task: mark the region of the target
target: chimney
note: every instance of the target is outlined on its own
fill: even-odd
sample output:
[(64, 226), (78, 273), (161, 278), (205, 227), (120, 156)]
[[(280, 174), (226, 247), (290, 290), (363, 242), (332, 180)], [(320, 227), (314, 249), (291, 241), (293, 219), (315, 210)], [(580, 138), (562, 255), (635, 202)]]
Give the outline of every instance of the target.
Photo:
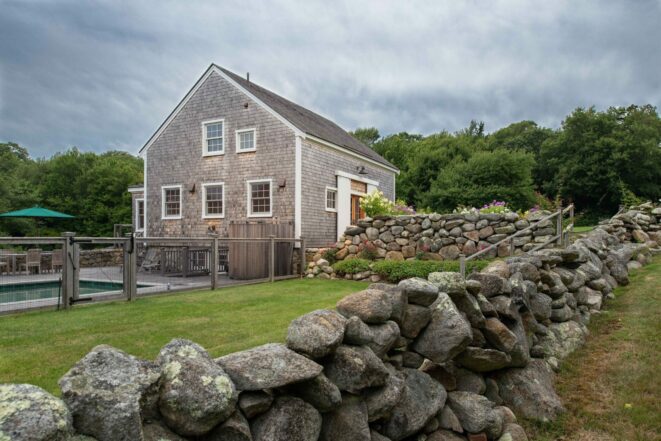
[(250, 83), (250, 74), (251, 73), (247, 72), (246, 77), (247, 82)]

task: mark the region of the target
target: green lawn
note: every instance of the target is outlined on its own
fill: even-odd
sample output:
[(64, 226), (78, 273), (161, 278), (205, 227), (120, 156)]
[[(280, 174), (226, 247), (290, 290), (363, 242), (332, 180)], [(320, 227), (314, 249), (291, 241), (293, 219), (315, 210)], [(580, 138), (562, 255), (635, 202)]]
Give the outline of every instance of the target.
[(567, 358), (562, 365), (557, 380), (557, 389), (568, 412), (556, 422), (545, 425), (528, 424), (527, 429), (530, 439), (542, 441), (561, 440), (571, 441), (609, 440), (661, 440), (661, 382), (658, 377), (661, 364), (661, 257), (656, 257), (653, 263), (632, 274), (630, 285), (615, 289), (616, 299), (607, 303), (606, 308), (600, 315), (594, 316), (589, 327), (591, 334), (585, 345)]
[(97, 344), (109, 344), (143, 358), (154, 359), (162, 346), (175, 337), (188, 338), (202, 345), (215, 357), (269, 342), (284, 342), (287, 327), (292, 319), (316, 309), (334, 307), (337, 300), (350, 293), (363, 289), (368, 284), (359, 282), (303, 279), (226, 288), (214, 291), (196, 291), (139, 299), (131, 303), (121, 301), (76, 307), (69, 311), (34, 312), (11, 316), (0, 317), (0, 383), (32, 383), (59, 395), (57, 381), (70, 367)]
[(586, 233), (593, 230), (596, 227), (594, 226), (576, 226), (573, 228), (573, 232), (576, 233)]

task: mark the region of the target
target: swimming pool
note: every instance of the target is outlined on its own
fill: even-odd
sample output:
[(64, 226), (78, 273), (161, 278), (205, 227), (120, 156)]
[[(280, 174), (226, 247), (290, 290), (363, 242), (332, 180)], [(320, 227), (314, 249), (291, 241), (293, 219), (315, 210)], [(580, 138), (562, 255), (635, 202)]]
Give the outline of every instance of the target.
[[(23, 301), (29, 301), (52, 298), (57, 298), (60, 294), (60, 281), (44, 281), (42, 282), (16, 283), (0, 285), (0, 304)], [(105, 292), (122, 290), (123, 284), (118, 282), (113, 282), (86, 280), (79, 280), (80, 291), (80, 295), (88, 295)], [(139, 287), (148, 285), (138, 285)]]

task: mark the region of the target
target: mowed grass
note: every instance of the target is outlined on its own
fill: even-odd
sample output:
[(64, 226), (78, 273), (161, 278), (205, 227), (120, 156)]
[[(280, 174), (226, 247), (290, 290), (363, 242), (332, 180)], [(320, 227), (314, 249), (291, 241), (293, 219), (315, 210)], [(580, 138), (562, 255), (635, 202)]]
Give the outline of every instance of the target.
[(576, 233), (586, 233), (596, 228), (596, 226), (575, 226), (572, 230)]
[(589, 328), (591, 333), (585, 345), (566, 359), (557, 378), (557, 389), (568, 412), (555, 423), (544, 425), (528, 424), (526, 428), (531, 439), (543, 441), (558, 440), (574, 441), (647, 440), (661, 440), (661, 257), (656, 257), (653, 263), (632, 274), (630, 285), (615, 289), (616, 299), (608, 302), (602, 314), (593, 317)]
[(214, 291), (196, 291), (139, 299), (130, 303), (123, 301), (76, 307), (69, 311), (47, 311), (0, 317), (0, 383), (32, 383), (59, 395), (58, 379), (93, 347), (100, 344), (108, 344), (142, 358), (154, 359), (162, 346), (173, 338), (185, 338), (195, 341), (204, 347), (215, 357), (269, 342), (284, 342), (290, 320), (315, 309), (332, 308), (339, 299), (350, 293), (364, 289), (367, 283), (333, 280), (317, 280), (303, 279), (225, 288)]

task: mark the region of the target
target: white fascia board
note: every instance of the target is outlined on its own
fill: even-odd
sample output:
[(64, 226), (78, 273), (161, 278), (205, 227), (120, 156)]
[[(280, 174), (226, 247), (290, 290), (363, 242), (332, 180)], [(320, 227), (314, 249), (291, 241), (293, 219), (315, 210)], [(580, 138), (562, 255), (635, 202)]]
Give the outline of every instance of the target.
[(379, 186), (379, 182), (371, 179), (366, 178), (356, 175), (342, 171), (337, 171), (335, 172), (336, 176), (340, 176), (356, 181), (362, 182), (377, 187)]

